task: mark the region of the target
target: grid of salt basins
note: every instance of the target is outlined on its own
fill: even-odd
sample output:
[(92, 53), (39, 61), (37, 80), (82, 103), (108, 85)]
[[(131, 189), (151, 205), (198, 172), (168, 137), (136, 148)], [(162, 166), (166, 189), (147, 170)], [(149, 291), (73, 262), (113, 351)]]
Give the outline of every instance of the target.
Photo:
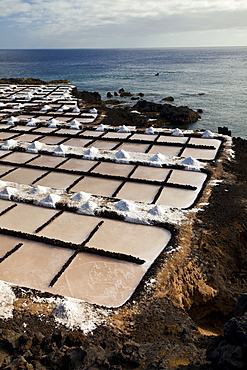
[[(162, 220), (162, 207), (171, 207), (175, 209), (186, 209), (193, 206), (202, 192), (207, 180), (207, 174), (201, 161), (205, 162), (214, 160), (222, 143), (221, 137), (214, 138), (210, 131), (199, 135), (192, 132), (183, 133), (179, 130), (155, 130), (151, 127), (144, 132), (123, 126), (116, 129), (101, 125), (93, 125), (98, 113), (96, 109), (85, 111), (71, 95), (72, 86), (17, 86), (1, 85), (0, 90), (0, 279), (17, 285), (83, 300), (91, 303), (112, 307), (120, 306), (129, 299), (141, 280), (160, 253), (168, 246), (172, 236), (172, 228)], [(129, 222), (139, 206), (147, 213), (147, 222), (141, 224)]]

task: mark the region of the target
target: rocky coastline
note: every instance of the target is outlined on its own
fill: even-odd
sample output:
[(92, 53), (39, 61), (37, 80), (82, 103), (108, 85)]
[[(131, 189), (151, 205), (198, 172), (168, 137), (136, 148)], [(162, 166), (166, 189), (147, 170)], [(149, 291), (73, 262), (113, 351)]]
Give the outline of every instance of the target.
[[(19, 303), (16, 304), (13, 318), (0, 320), (0, 368), (7, 370), (53, 370), (120, 369), (213, 370), (247, 369), (246, 351), (247, 347), (247, 211), (246, 203), (247, 183), (247, 141), (240, 138), (233, 138), (234, 159), (223, 156), (222, 160), (212, 165), (217, 173), (218, 185), (213, 187), (208, 205), (199, 211), (191, 229), (181, 231), (179, 237), (184, 240), (183, 248), (178, 249), (168, 261), (165, 254), (161, 254), (155, 267), (156, 284), (137, 289), (131, 300), (117, 310), (117, 314), (111, 315), (111, 325), (103, 324), (97, 327), (92, 333), (86, 334), (80, 329), (68, 329), (56, 324), (52, 315), (53, 306), (49, 309), (40, 303), (35, 303), (31, 300), (32, 292), (27, 289), (16, 289)], [(144, 128), (150, 125), (150, 119), (157, 119), (151, 123), (158, 126), (178, 124), (185, 125), (198, 118), (199, 114), (186, 107), (174, 107), (167, 103), (157, 104), (140, 100), (132, 107), (109, 107), (98, 93), (81, 92), (74, 88), (73, 93), (85, 107), (96, 106), (104, 116), (100, 123), (112, 125), (126, 125)], [(140, 113), (131, 113), (134, 109)]]

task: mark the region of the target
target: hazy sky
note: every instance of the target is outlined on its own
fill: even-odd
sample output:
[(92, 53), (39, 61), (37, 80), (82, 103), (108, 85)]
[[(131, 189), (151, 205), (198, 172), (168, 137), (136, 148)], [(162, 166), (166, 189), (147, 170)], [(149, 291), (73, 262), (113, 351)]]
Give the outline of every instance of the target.
[(76, 48), (141, 47), (206, 46), (240, 46), (247, 45), (247, 0), (241, 0), (93, 0), (0, 0), (0, 48)]

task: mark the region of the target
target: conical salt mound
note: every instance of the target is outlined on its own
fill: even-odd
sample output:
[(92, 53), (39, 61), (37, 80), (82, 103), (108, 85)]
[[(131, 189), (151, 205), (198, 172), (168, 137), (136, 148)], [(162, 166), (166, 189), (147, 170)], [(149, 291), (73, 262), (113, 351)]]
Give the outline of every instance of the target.
[(117, 159), (129, 159), (130, 157), (129, 153), (126, 151), (122, 149), (118, 151), (115, 156), (116, 156)]
[(89, 201), (87, 200), (90, 198), (91, 194), (81, 191), (82, 192), (79, 192), (73, 195), (70, 199), (75, 202), (79, 202), (78, 203)]
[(151, 161), (157, 162), (161, 162), (165, 160), (165, 156), (164, 155), (160, 153), (156, 153), (155, 155), (151, 157)]
[(29, 192), (29, 194), (39, 195), (44, 194), (46, 194), (48, 190), (48, 188), (43, 186), (38, 185), (36, 186), (32, 189)]
[(120, 133), (128, 133), (132, 131), (126, 126), (124, 125), (122, 126), (120, 126), (117, 132)]
[(99, 150), (97, 150), (99, 149), (92, 146), (91, 148), (87, 149), (84, 153), (84, 155), (88, 156), (93, 157), (97, 155), (98, 155)]
[(153, 127), (150, 127), (145, 130), (145, 134), (155, 134), (155, 131)]
[(189, 166), (197, 166), (201, 163), (199, 161), (194, 158), (190, 156), (191, 157), (188, 157), (183, 160), (182, 159), (182, 164)]
[(202, 137), (203, 138), (214, 138), (214, 134), (209, 130), (205, 130), (207, 131), (203, 132)]
[(50, 194), (46, 196), (42, 201), (43, 204), (50, 207), (55, 207), (56, 203), (60, 201), (61, 199), (61, 197), (59, 195), (55, 194)]
[(183, 137), (184, 136), (182, 131), (178, 128), (177, 128), (173, 130), (171, 134), (172, 136)]
[(149, 212), (151, 214), (155, 216), (162, 216), (164, 213), (164, 208), (162, 206), (158, 205), (154, 206)]
[(18, 144), (16, 140), (10, 139), (8, 140), (1, 145), (1, 149), (8, 150), (13, 148), (16, 147), (17, 143)]
[(82, 210), (87, 211), (91, 213), (93, 213), (96, 208), (97, 208), (97, 204), (95, 202), (91, 201), (88, 201), (82, 205), (81, 208)]
[(115, 204), (115, 208), (119, 209), (117, 210), (126, 211), (134, 211), (135, 209), (135, 204), (133, 202), (126, 200), (121, 200)]
[(28, 151), (36, 152), (42, 149), (43, 145), (43, 144), (38, 141), (35, 141), (29, 145), (27, 149), (28, 149)]
[(7, 187), (3, 189), (0, 193), (0, 194), (3, 198), (10, 199), (10, 198), (12, 195), (16, 195), (18, 191), (16, 188), (11, 187)]

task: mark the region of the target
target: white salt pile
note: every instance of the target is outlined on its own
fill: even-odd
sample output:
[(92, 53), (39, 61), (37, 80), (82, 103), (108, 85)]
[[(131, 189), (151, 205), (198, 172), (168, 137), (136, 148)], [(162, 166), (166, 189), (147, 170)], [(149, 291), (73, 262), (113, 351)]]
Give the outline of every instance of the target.
[(40, 150), (42, 149), (43, 145), (42, 143), (38, 141), (35, 141), (29, 145), (27, 149), (28, 152), (36, 153)]
[(6, 182), (5, 182), (1, 180), (0, 181), (0, 188), (6, 187)]
[(50, 125), (48, 127), (52, 128), (55, 127), (53, 128), (57, 127), (57, 124), (59, 124), (59, 120), (58, 120), (54, 118), (52, 118), (52, 119), (48, 121), (48, 125)]
[(154, 216), (158, 216), (160, 217), (164, 215), (165, 214), (165, 210), (164, 207), (160, 205), (157, 205), (155, 206), (151, 209), (150, 209), (149, 213), (153, 215)]
[(115, 156), (117, 159), (128, 159), (126, 160), (130, 159), (130, 154), (126, 151), (122, 149), (118, 151), (117, 152)]
[(153, 127), (152, 126), (150, 127), (145, 130), (145, 134), (155, 134), (155, 131)]
[(197, 160), (194, 158), (190, 156), (191, 157), (188, 157), (182, 160), (181, 163), (182, 164), (188, 169), (195, 170), (200, 170), (201, 166), (202, 168), (202, 163)]
[(131, 112), (130, 110), (130, 113), (135, 114), (142, 114), (140, 112), (136, 110), (132, 110)]
[(3, 319), (8, 319), (13, 317), (14, 303), (16, 299), (16, 298), (11, 286), (8, 284), (2, 281), (0, 281), (0, 318)]
[(17, 146), (18, 142), (16, 140), (10, 139), (8, 140), (1, 145), (1, 149), (5, 150), (9, 150), (15, 148)]
[(96, 131), (103, 131), (108, 128), (107, 127), (107, 126), (103, 124), (102, 124), (98, 125), (98, 127), (96, 129)]
[(82, 211), (86, 211), (88, 213), (93, 214), (96, 208), (97, 208), (97, 204), (95, 202), (91, 201), (88, 201), (82, 205), (80, 209)]
[(182, 131), (178, 128), (177, 128), (173, 130), (172, 131), (171, 135), (173, 136), (182, 137), (184, 136)]
[(46, 111), (51, 109), (52, 108), (48, 105), (44, 105), (41, 109), (40, 112), (46, 112)]
[(67, 153), (68, 149), (68, 146), (61, 144), (59, 144), (59, 146), (58, 144), (54, 150), (54, 154), (55, 153), (58, 155), (63, 156)]
[(72, 201), (80, 203), (88, 201), (89, 197), (90, 199), (91, 194), (81, 191), (82, 192), (79, 192), (70, 197), (70, 198)]
[(214, 134), (209, 130), (206, 130), (206, 131), (202, 133), (202, 138), (214, 138)]
[(155, 155), (151, 157), (151, 161), (154, 162), (164, 162), (166, 158), (163, 154), (159, 153), (156, 153)]
[(75, 107), (72, 111), (72, 113), (80, 113), (80, 109), (77, 107)]
[(71, 329), (76, 328), (80, 329), (86, 334), (95, 330), (97, 326), (105, 322), (105, 318), (107, 315), (107, 311), (102, 309), (101, 310), (93, 309), (91, 305), (81, 301), (75, 299), (68, 298), (64, 299), (58, 304), (53, 313), (54, 318), (57, 323), (63, 325)]
[(30, 119), (29, 119), (26, 125), (27, 126), (36, 126), (36, 124), (40, 121), (36, 120), (38, 119), (32, 118)]
[(42, 186), (38, 185), (36, 186), (27, 193), (37, 195), (46, 194), (48, 190), (48, 188), (43, 186)]
[(131, 131), (127, 126), (123, 125), (124, 126), (120, 126), (117, 132), (120, 133), (130, 133)]
[(19, 191), (15, 188), (7, 186), (7, 187), (3, 189), (0, 193), (0, 196), (1, 198), (10, 200), (11, 196), (16, 195), (18, 192)]
[(94, 108), (92, 108), (89, 112), (92, 114), (97, 114), (98, 113), (96, 109)]
[(124, 200), (125, 199), (121, 200), (115, 204), (115, 208), (116, 208), (121, 211), (132, 211), (132, 212), (136, 210), (136, 206), (135, 205), (132, 201)]
[(97, 150), (99, 149), (92, 146), (91, 148), (87, 149), (84, 153), (85, 156), (89, 156), (89, 157), (93, 158), (98, 155), (99, 150)]
[(55, 194), (48, 194), (41, 202), (41, 204), (43, 204), (47, 207), (55, 208), (56, 203), (58, 203), (61, 199), (61, 197), (59, 195)]
[(73, 120), (69, 123), (69, 126), (73, 129), (80, 129), (80, 122), (79, 122), (75, 119)]
[(7, 120), (7, 124), (9, 125), (13, 125), (20, 120), (16, 117), (12, 116)]
[(15, 108), (13, 109), (19, 110), (23, 108), (25, 106), (21, 103), (20, 103), (12, 108)]

